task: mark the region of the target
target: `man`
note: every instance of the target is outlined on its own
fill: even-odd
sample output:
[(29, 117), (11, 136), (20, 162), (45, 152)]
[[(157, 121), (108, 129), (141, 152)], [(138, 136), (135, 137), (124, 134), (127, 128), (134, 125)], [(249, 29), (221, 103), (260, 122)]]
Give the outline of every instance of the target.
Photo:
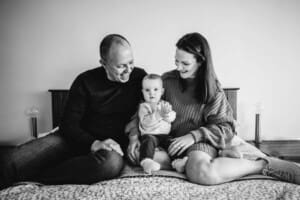
[(2, 187), (8, 186), (17, 181), (38, 181), (47, 184), (88, 184), (115, 177), (119, 174), (123, 167), (124, 163), (123, 159), (124, 151), (128, 144), (128, 139), (124, 132), (125, 126), (136, 111), (141, 98), (141, 82), (146, 73), (144, 70), (134, 67), (132, 49), (127, 39), (120, 35), (114, 34), (105, 36), (100, 45), (100, 62), (102, 66), (94, 69), (89, 70), (79, 75), (72, 84), (60, 126), (60, 131), (22, 145), (11, 151), (4, 160), (5, 165), (2, 170), (4, 183)]

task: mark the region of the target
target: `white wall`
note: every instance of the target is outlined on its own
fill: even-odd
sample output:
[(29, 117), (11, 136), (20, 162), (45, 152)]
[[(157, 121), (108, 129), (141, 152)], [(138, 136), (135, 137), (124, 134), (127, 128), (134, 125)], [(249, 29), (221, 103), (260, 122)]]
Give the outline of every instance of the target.
[(161, 73), (174, 68), (174, 54), (176, 41), (185, 33), (197, 31), (206, 36), (211, 46), (215, 68), (223, 86), (240, 87), (238, 103), (239, 134), (246, 139), (252, 139), (254, 135), (254, 118), (255, 104), (260, 101), (264, 107), (262, 115), (262, 133), (264, 139), (285, 139), (300, 138), (298, 127), (300, 116), (300, 92), (297, 87), (300, 83), (299, 72), (298, 68), (300, 55), (300, 11), (300, 3), (296, 0), (229, 0), (225, 1), (209, 0), (195, 0), (183, 1), (177, 0), (153, 1), (129, 0), (89, 0), (85, 1), (77, 0), (0, 0), (0, 118), (0, 143), (20, 143), (28, 139), (30, 134), (29, 122), (23, 112), (33, 104), (41, 109), (38, 124), (39, 133), (51, 130), (51, 106), (50, 95), (46, 90), (58, 88), (68, 88), (77, 74), (98, 65), (98, 46), (101, 39), (108, 33), (121, 33), (129, 39), (134, 49), (136, 65), (143, 67), (149, 72)]

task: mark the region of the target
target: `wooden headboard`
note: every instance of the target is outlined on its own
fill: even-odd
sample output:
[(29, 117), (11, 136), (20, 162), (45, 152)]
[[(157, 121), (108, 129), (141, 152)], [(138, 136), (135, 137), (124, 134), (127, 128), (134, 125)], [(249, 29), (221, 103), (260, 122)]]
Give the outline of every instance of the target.
[[(262, 141), (261, 140), (259, 144), (255, 144), (255, 141), (259, 141), (259, 138), (255, 138), (255, 140), (249, 140), (250, 144), (254, 144), (258, 147), (264, 152), (270, 155), (284, 159), (295, 161), (300, 163), (300, 144), (299, 140), (285, 140), (277, 141)], [(52, 89), (48, 91), (51, 93), (52, 103), (52, 112), (53, 128), (58, 127), (63, 112), (66, 101), (68, 97), (68, 90), (62, 89)], [(237, 92), (240, 88), (224, 88), (224, 91), (229, 102), (233, 110), (234, 118), (237, 119)]]
[[(52, 122), (53, 128), (58, 126), (61, 119), (65, 104), (68, 97), (68, 90), (64, 89), (50, 89), (49, 92), (51, 93), (52, 103)], [(237, 119), (237, 90), (238, 92), (239, 88), (224, 88), (224, 91), (229, 102), (233, 110), (233, 114), (235, 119)]]

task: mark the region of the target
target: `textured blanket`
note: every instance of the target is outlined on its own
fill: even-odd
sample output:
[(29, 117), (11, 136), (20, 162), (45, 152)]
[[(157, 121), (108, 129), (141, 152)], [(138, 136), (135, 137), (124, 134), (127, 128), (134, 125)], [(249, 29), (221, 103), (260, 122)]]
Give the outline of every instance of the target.
[(168, 171), (160, 171), (152, 175), (147, 175), (138, 170), (126, 169), (119, 178), (111, 180), (99, 182), (91, 185), (57, 185), (47, 186), (36, 183), (19, 183), (19, 184), (0, 191), (0, 200), (6, 200), (17, 199), (15, 200), (28, 199), (40, 200), (45, 199), (92, 199), (126, 199), (130, 200), (137, 199), (225, 199), (264, 199), (300, 199), (300, 186), (293, 184), (279, 181), (272, 178), (260, 176), (251, 176), (228, 183), (212, 186), (206, 186), (194, 184), (187, 181), (184, 175)]

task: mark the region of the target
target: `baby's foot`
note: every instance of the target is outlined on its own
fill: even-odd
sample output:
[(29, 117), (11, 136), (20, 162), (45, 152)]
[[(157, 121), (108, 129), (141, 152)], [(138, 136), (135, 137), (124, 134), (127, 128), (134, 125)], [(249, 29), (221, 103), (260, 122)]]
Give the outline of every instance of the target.
[(172, 166), (177, 172), (182, 173), (185, 171), (186, 161), (187, 163), (188, 158), (186, 155), (184, 158), (176, 159), (173, 161), (172, 162), (171, 166), (172, 164)]
[(243, 154), (235, 147), (230, 147), (230, 148), (219, 151), (219, 156), (222, 157), (238, 158), (243, 158)]
[(160, 170), (160, 166), (161, 168), (160, 164), (153, 160), (149, 158), (145, 158), (147, 159), (143, 159), (140, 164), (141, 164), (142, 167), (144, 171), (145, 172), (149, 174), (152, 174), (153, 171), (157, 171)]

